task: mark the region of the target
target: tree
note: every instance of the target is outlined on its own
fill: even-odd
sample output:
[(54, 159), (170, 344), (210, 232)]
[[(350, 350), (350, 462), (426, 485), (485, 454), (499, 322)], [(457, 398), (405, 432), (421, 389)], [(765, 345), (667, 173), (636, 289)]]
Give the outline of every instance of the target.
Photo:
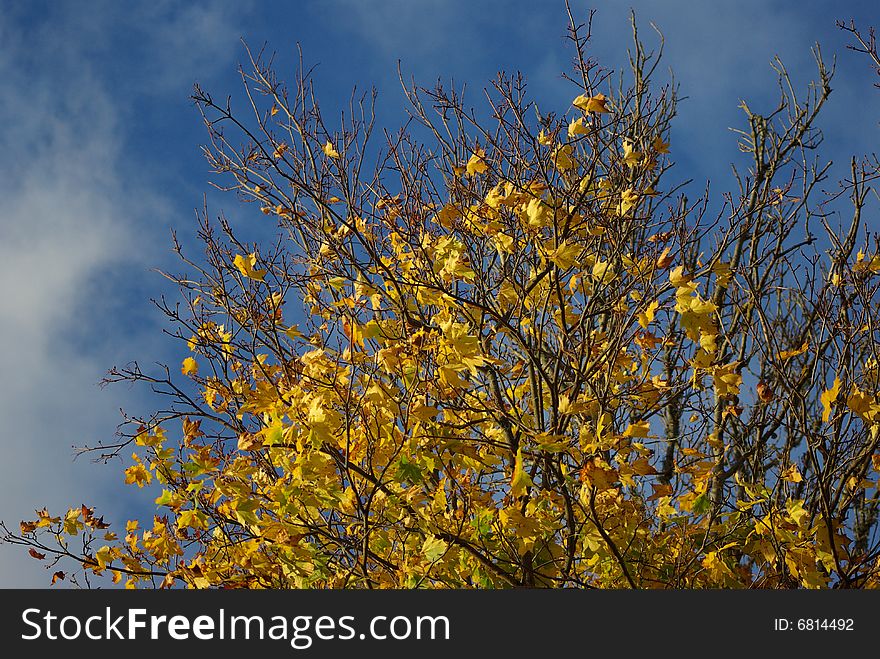
[[(204, 152), (222, 187), (278, 224), (277, 241), (248, 244), (223, 217), (199, 216), (204, 257), (193, 258), (174, 240), (189, 274), (169, 275), (181, 289), (181, 302), (159, 304), (191, 354), (179, 368), (153, 373), (134, 365), (110, 370), (107, 381), (145, 384), (168, 398), (168, 406), (145, 417), (125, 418), (119, 442), (102, 453), (134, 452), (124, 480), (139, 487), (157, 480), (163, 488), (151, 528), (129, 520), (121, 540), (85, 505), (54, 517), (45, 509), (3, 538), (33, 552), (78, 560), (85, 575), (107, 573), (133, 587), (632, 587), (867, 587), (880, 585), (876, 487), (880, 466), (880, 374), (878, 360), (880, 247), (863, 214), (878, 163), (852, 160), (851, 175), (833, 194), (819, 190), (830, 168), (820, 157), (816, 119), (831, 90), (832, 74), (815, 48), (816, 82), (799, 95), (780, 60), (774, 63), (781, 90), (778, 106), (763, 115), (742, 103), (746, 126), (737, 134), (750, 164), (734, 170), (739, 188), (719, 202), (708, 192), (694, 200), (674, 174), (668, 136), (678, 97), (676, 86), (654, 82), (663, 47), (647, 51), (634, 24), (629, 71), (616, 79), (589, 57), (590, 27), (570, 16), (573, 103), (557, 114), (538, 113), (521, 76), (500, 74), (491, 84), (485, 116), (471, 110), (455, 90), (404, 85), (411, 122), (376, 147), (374, 93), (353, 98), (338, 128), (327, 123), (302, 65), (290, 87), (277, 78), (271, 59), (250, 52), (241, 76), (247, 103), (237, 108), (196, 86), (194, 96), (211, 140)], [(840, 227), (827, 209), (846, 205), (851, 215)]]

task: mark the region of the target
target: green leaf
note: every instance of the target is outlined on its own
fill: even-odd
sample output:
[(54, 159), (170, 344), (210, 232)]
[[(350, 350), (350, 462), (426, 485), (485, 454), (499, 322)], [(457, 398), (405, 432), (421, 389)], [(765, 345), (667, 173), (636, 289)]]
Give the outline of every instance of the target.
[(156, 498), (154, 503), (159, 506), (167, 506), (172, 504), (172, 503), (176, 502), (176, 498), (172, 492), (166, 489), (163, 489), (162, 494)]
[(424, 540), (422, 548), (423, 555), (431, 562), (438, 560), (446, 551), (448, 547), (447, 543), (441, 539), (434, 536), (430, 536)]
[(411, 461), (404, 456), (401, 456), (397, 464), (397, 472), (396, 470), (397, 479), (401, 482), (417, 483), (422, 481), (422, 474), (418, 464)]
[(709, 510), (710, 506), (710, 502), (708, 498), (704, 492), (694, 499), (693, 505), (692, 509), (694, 514), (700, 515), (705, 513)]

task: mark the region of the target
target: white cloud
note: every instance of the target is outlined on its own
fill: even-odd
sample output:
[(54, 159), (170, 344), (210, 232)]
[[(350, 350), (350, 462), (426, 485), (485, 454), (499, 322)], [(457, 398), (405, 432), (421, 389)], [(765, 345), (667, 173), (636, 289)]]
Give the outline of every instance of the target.
[[(111, 440), (121, 405), (136, 405), (141, 393), (121, 387), (98, 388), (99, 380), (113, 363), (162, 355), (155, 327), (139, 327), (126, 316), (145, 317), (147, 297), (126, 298), (132, 286), (157, 284), (147, 269), (166, 257), (168, 238), (155, 218), (167, 215), (173, 201), (150, 189), (149, 181), (138, 175), (140, 154), (126, 153), (126, 118), (137, 112), (131, 105), (138, 80), (113, 80), (95, 59), (120, 47), (112, 32), (122, 24), (119, 9), (80, 15), (71, 5), (58, 5), (54, 14), (23, 29), (12, 30), (12, 20), (0, 25), (0, 76), (5, 90), (0, 96), (0, 142), (4, 169), (0, 182), (0, 297), (3, 307), (0, 329), (0, 477), (0, 518), (13, 526), (45, 504), (57, 510), (85, 503), (116, 519), (125, 514), (125, 500), (119, 496), (120, 469), (94, 464), (87, 457), (74, 461), (71, 447)], [(200, 71), (227, 64), (237, 51), (237, 34), (226, 12), (198, 5), (179, 10), (166, 4), (144, 6), (125, 20), (150, 19), (140, 31), (143, 51), (157, 53), (149, 64), (151, 93), (174, 93)], [(0, 587), (42, 587), (48, 584), (48, 573), (20, 549), (0, 545)]]

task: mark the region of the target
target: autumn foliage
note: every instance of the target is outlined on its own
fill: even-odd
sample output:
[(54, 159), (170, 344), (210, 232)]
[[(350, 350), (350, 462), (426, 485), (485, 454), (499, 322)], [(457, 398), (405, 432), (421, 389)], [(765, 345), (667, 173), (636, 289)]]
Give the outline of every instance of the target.
[[(816, 119), (831, 91), (831, 73), (816, 48), (816, 81), (800, 94), (778, 61), (779, 105), (761, 113), (744, 103), (736, 160), (736, 190), (697, 197), (673, 167), (677, 88), (655, 81), (660, 52), (646, 49), (634, 27), (629, 69), (614, 77), (589, 57), (589, 25), (572, 20), (569, 32), (573, 55), (571, 106), (537, 112), (521, 76), (498, 75), (476, 111), (453, 89), (404, 86), (411, 122), (398, 133), (374, 136), (374, 94), (354, 98), (335, 125), (322, 112), (303, 66), (287, 86), (266, 57), (249, 53), (241, 101), (222, 102), (198, 87), (193, 95), (211, 138), (204, 151), (219, 186), (238, 195), (240, 221), (200, 217), (203, 256), (175, 242), (187, 273), (175, 276), (181, 301), (160, 305), (189, 354), (179, 366), (156, 372), (133, 365), (111, 370), (107, 380), (143, 383), (168, 398), (163, 410), (126, 420), (119, 444), (99, 449), (126, 458), (125, 483), (160, 488), (155, 519), (112, 530), (85, 505), (54, 516), (44, 509), (3, 538), (49, 557), (61, 555), (85, 575), (106, 575), (131, 587), (372, 588), (526, 587), (703, 588), (875, 587), (880, 584), (877, 490), (880, 476), (880, 249), (864, 214), (877, 162), (854, 159), (847, 179), (829, 187)], [(277, 223), (277, 240), (245, 241), (249, 224)]]

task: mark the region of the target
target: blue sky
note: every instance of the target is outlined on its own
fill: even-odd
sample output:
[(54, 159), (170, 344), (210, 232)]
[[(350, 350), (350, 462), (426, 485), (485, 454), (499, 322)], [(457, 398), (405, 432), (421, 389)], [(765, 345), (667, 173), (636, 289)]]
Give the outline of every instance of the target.
[[(147, 393), (119, 386), (102, 389), (96, 385), (109, 367), (136, 359), (144, 363), (178, 360), (178, 346), (161, 334), (162, 322), (148, 298), (171, 292), (153, 268), (175, 268), (168, 235), (174, 226), (186, 242), (193, 240), (194, 212), (208, 193), (211, 211), (235, 218), (245, 212), (234, 199), (209, 192), (209, 171), (198, 150), (206, 135), (188, 95), (196, 80), (218, 97), (239, 91), (236, 68), (245, 55), (240, 40), (276, 51), (280, 76), (292, 77), (297, 42), (302, 44), (306, 63), (315, 64), (324, 113), (329, 116), (348, 99), (352, 87), (378, 86), (381, 125), (395, 129), (402, 118), (397, 62), (419, 82), (430, 86), (438, 77), (468, 84), (470, 102), (479, 104), (481, 87), (500, 69), (524, 71), (543, 110), (565, 111), (573, 93), (559, 77), (571, 57), (563, 42), (566, 19), (563, 2), (400, 0), (338, 0), (291, 2), (49, 2), (0, 0), (0, 283), (3, 305), (0, 327), (0, 518), (13, 525), (45, 505), (57, 510), (87, 502), (112, 521), (149, 513), (138, 494), (123, 485), (120, 465), (97, 466), (84, 457), (74, 461), (71, 446), (112, 440), (121, 407), (133, 413), (151, 409)], [(850, 156), (876, 150), (880, 102), (867, 61), (845, 50), (846, 37), (833, 25), (837, 18), (880, 27), (880, 11), (870, 2), (766, 2), (755, 0), (704, 2), (646, 0), (628, 3), (595, 0), (594, 53), (606, 68), (623, 66), (629, 41), (628, 10), (633, 6), (648, 44), (654, 43), (648, 22), (655, 22), (666, 38), (666, 61), (686, 97), (671, 135), (680, 175), (722, 191), (730, 186), (730, 163), (738, 156), (730, 126), (742, 126), (739, 100), (745, 98), (756, 111), (769, 110), (777, 92), (769, 61), (778, 54), (801, 83), (812, 76), (810, 48), (818, 40), (828, 60), (836, 56), (838, 71), (822, 125), (826, 132), (825, 156), (835, 161), (834, 176), (843, 176)], [(0, 587), (46, 586), (50, 574), (21, 550), (0, 545)], [(574, 2), (583, 15), (590, 4)]]

